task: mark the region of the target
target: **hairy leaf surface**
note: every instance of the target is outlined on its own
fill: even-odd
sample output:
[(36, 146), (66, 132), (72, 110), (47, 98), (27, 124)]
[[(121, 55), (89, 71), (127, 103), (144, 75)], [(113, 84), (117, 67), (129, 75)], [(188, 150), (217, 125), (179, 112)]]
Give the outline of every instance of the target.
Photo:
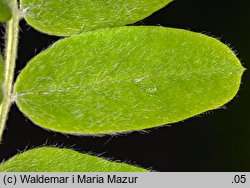
[(33, 149), (17, 155), (5, 162), (0, 165), (0, 171), (15, 172), (147, 172), (148, 170), (130, 165), (123, 163), (113, 162), (97, 157), (85, 154), (82, 154), (72, 150), (68, 149), (63, 149), (47, 147), (43, 147), (41, 148)]
[(0, 0), (0, 22), (4, 22), (8, 21), (11, 17), (12, 13), (11, 15), (11, 11), (8, 5), (9, 1), (10, 0)]
[(71, 0), (67, 1), (57, 0), (21, 0), (21, 7), (25, 13), (24, 16), (28, 23), (35, 28), (40, 31), (50, 34), (60, 36), (67, 36), (81, 33), (87, 31), (93, 30), (101, 28), (121, 26), (134, 23), (150, 15), (154, 12), (162, 8), (173, 0)]
[(34, 58), (20, 74), (15, 85), (15, 91), (16, 101), (20, 109), (35, 123), (45, 128), (66, 133), (93, 134), (121, 132), (145, 129), (180, 121), (212, 109), (218, 108), (232, 99), (238, 91), (242, 74), (244, 69), (235, 55), (228, 47), (217, 40), (205, 35), (183, 30), (159, 27), (120, 27), (95, 31), (61, 40)]
[(3, 97), (3, 93), (2, 86), (4, 78), (3, 75), (4, 70), (2, 58), (1, 53), (0, 56), (0, 104), (2, 101)]

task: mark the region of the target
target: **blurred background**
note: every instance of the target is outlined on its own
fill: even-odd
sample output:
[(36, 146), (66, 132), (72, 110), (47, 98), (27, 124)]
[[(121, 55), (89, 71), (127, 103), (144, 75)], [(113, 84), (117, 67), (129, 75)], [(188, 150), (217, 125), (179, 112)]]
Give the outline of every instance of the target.
[[(176, 124), (155, 129), (148, 130), (147, 133), (141, 133), (135, 132), (118, 136), (106, 136), (100, 137), (64, 135), (59, 133), (46, 131), (32, 123), (17, 109), (16, 105), (12, 106), (2, 143), (0, 145), (0, 162), (8, 159), (21, 151), (44, 145), (52, 146), (73, 148), (78, 151), (83, 152), (91, 152), (106, 158), (129, 162), (145, 168), (151, 168), (157, 171), (250, 171), (250, 84), (249, 80), (250, 72), (246, 71), (243, 78), (242, 85), (238, 94), (229, 104), (225, 105), (222, 109), (211, 111)], [(250, 40), (250, 2), (246, 0), (175, 0), (174, 2), (147, 18), (132, 25), (159, 25), (169, 27), (181, 28), (204, 33), (218, 38), (237, 52), (238, 56), (247, 69), (250, 65), (250, 54), (249, 50)], [(45, 49), (59, 38), (39, 33), (30, 27), (22, 20), (20, 24), (20, 36), (19, 53), (17, 62), (16, 77), (22, 68), (23, 69), (27, 62), (38, 53)], [(4, 26), (1, 24), (0, 31), (1, 38), (0, 41), (2, 51), (4, 47)]]

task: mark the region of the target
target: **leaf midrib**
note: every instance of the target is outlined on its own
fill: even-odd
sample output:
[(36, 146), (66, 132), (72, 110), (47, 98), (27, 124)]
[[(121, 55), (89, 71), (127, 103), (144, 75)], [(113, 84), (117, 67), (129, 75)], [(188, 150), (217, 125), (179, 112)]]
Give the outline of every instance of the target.
[[(66, 92), (70, 90), (76, 90), (74, 89), (81, 90), (85, 89), (92, 86), (94, 86), (104, 84), (106, 85), (117, 84), (124, 82), (134, 82), (135, 84), (147, 79), (160, 78), (162, 78), (163, 76), (145, 76), (143, 77), (136, 78), (125, 80), (103, 81), (95, 82), (96, 83), (91, 83), (81, 86), (76, 86), (68, 87), (60, 89), (43, 90), (37, 91), (31, 91), (18, 93), (16, 92), (14, 93), (13, 98), (15, 99), (29, 95), (48, 95), (54, 93), (61, 93)], [(180, 77), (178, 78), (185, 77), (190, 77), (188, 76), (197, 77), (204, 76), (208, 77), (209, 76), (210, 77), (216, 74), (227, 75), (231, 75), (232, 73), (241, 75), (240, 74), (240, 72), (243, 72), (239, 69), (232, 69), (231, 72), (219, 71), (213, 71), (208, 73), (206, 72), (191, 72), (180, 74), (168, 74), (164, 75), (164, 77), (164, 78), (169, 77)]]

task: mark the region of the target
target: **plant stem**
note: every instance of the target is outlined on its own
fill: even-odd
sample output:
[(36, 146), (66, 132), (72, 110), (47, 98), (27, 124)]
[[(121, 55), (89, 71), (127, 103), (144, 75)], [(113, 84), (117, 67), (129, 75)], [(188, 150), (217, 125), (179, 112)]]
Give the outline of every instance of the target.
[(10, 0), (10, 5), (12, 12), (12, 16), (11, 20), (8, 21), (6, 27), (6, 44), (4, 70), (4, 79), (5, 79), (3, 84), (4, 96), (2, 103), (0, 107), (0, 141), (1, 141), (6, 122), (8, 117), (8, 113), (11, 105), (11, 97), (13, 81), (14, 76), (14, 72), (17, 54), (18, 39), (19, 23), (19, 13), (17, 0)]

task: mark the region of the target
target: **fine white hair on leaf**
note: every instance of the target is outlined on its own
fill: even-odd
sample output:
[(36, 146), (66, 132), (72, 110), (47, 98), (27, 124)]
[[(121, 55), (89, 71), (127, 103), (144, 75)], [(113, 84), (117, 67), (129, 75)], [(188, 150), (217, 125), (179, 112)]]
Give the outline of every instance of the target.
[[(47, 147), (42, 147), (30, 149), (17, 155), (6, 161), (0, 165), (0, 171), (13, 171), (17, 172), (24, 171), (32, 171), (45, 172), (54, 171), (52, 172), (58, 171), (62, 172), (65, 171), (69, 172), (75, 171), (90, 172), (88, 171), (97, 172), (107, 172), (105, 171), (114, 172), (129, 172), (127, 171), (136, 172), (147, 172), (148, 170), (135, 166), (127, 164), (132, 162), (125, 160), (126, 163), (122, 163), (118, 160), (114, 160), (111, 158), (103, 157), (102, 154), (96, 154), (89, 152), (82, 154), (76, 151), (69, 149), (65, 148), (59, 148), (51, 147), (45, 146)], [(20, 162), (23, 165), (19, 165)]]
[(46, 129), (76, 135), (88, 135), (99, 136), (121, 134), (126, 134), (132, 131), (139, 131), (148, 132), (151, 128), (167, 124), (172, 124), (220, 107), (231, 101), (238, 91), (242, 74), (244, 69), (231, 49), (216, 39), (201, 34), (179, 29), (150, 26), (145, 27), (141, 26), (131, 27), (123, 27), (99, 30), (60, 40), (31, 60), (26, 67), (20, 74), (14, 86), (14, 98), (19, 108), (23, 112), (36, 124)]
[(21, 9), (24, 10), (24, 16), (28, 23), (36, 29), (49, 34), (60, 36), (70, 36), (85, 32), (91, 31), (102, 28), (108, 28), (113, 27), (122, 26), (134, 23), (145, 18), (149, 16), (156, 11), (164, 7), (173, 0), (140, 0), (142, 1), (134, 0), (105, 0), (107, 1), (99, 0), (83, 0), (73, 0), (65, 2), (66, 1), (50, 0), (51, 1), (38, 0), (34, 1), (30, 0), (21, 0)]

